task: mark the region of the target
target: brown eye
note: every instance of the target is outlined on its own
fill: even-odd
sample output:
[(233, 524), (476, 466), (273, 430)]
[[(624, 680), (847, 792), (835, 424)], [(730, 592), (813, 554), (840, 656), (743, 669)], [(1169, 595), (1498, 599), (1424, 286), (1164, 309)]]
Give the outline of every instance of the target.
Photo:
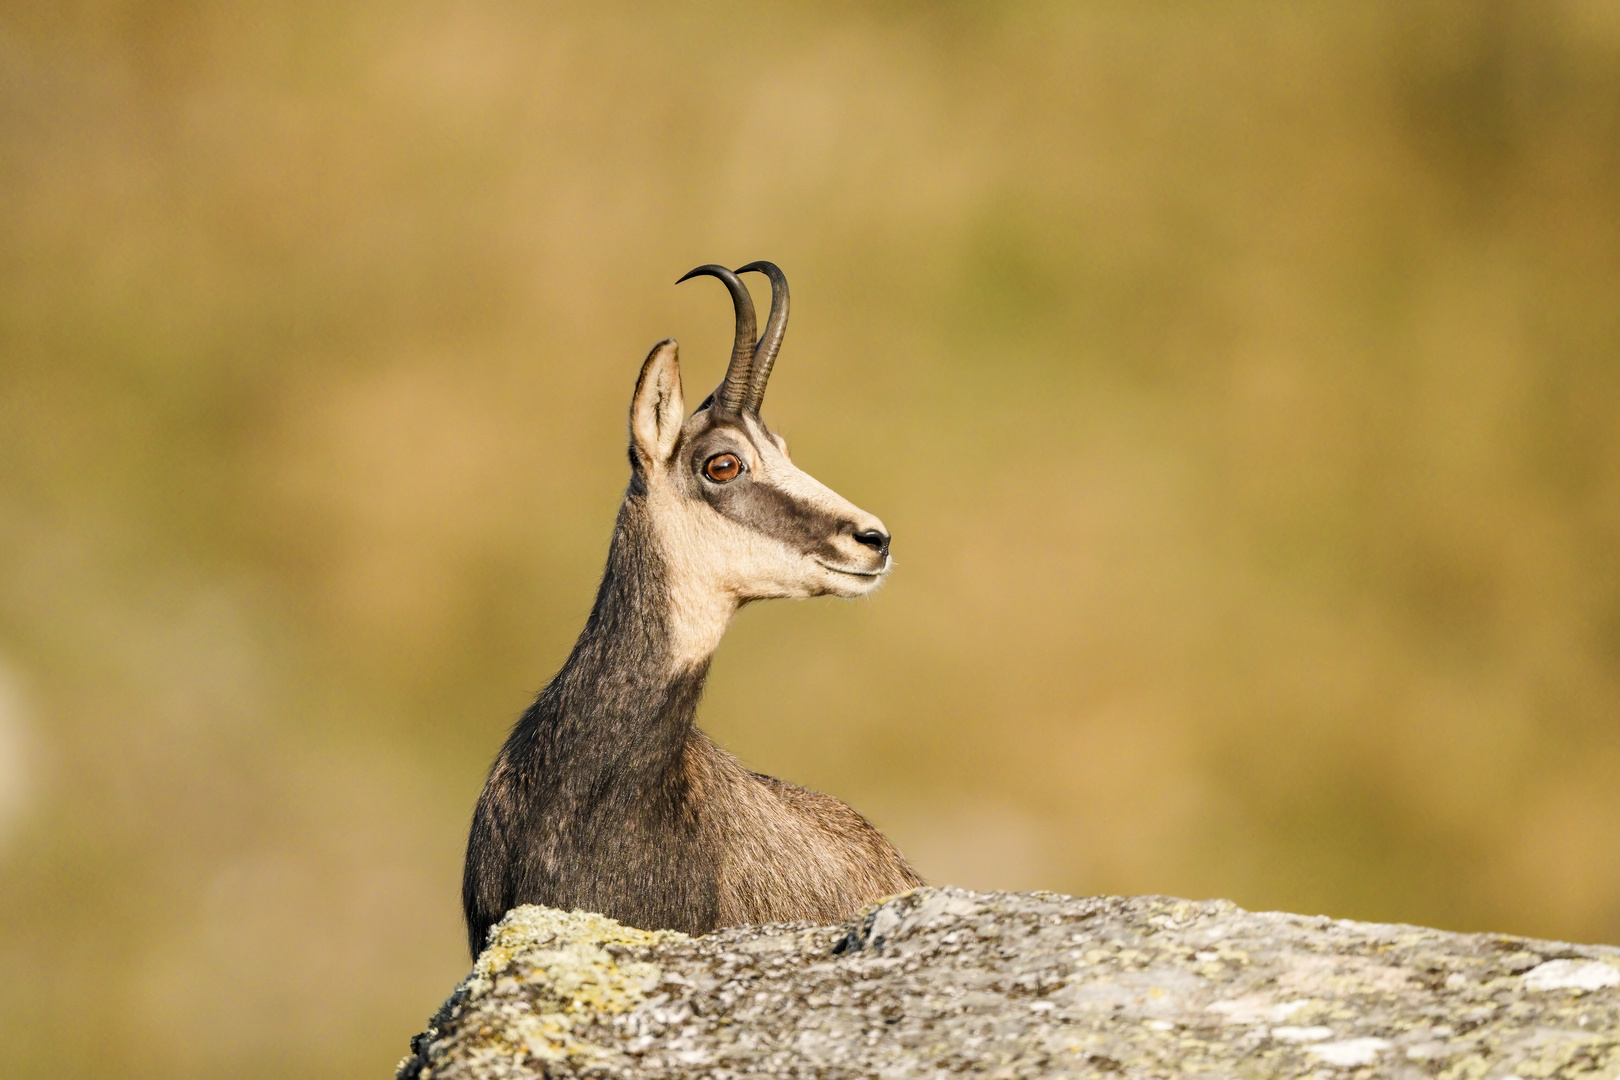
[(716, 482), (726, 482), (736, 478), (742, 470), (742, 464), (740, 460), (735, 454), (726, 453), (715, 456), (707, 461), (704, 467), (704, 473), (710, 479)]

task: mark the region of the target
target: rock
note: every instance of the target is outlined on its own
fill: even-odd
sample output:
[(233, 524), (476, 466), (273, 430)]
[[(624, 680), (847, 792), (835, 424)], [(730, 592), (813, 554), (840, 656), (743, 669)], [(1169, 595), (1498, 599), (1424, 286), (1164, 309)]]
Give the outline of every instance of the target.
[(602, 916), (534, 907), (516, 908), (492, 932), (491, 944), (398, 1068), (401, 1080), (523, 1077), (908, 1077), (968, 1073), (985, 1076), (1430, 1078), (1578, 1077), (1599, 1080), (1620, 1078), (1620, 949), (1244, 910), (1227, 902), (972, 892), (923, 887), (875, 906), (842, 927), (783, 925), (735, 928), (698, 938), (626, 928)]

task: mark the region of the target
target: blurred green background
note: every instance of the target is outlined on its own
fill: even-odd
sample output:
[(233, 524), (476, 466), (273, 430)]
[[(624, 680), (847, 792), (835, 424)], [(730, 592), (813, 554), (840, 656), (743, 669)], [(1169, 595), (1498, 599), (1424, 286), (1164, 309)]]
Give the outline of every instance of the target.
[(703, 723), (752, 766), (843, 796), (881, 824), (931, 880), (982, 887), (1229, 897), (1246, 906), (1615, 942), (1620, 930), (1620, 3), (1393, 3), (797, 4), (5, 3), (0, 9), (0, 1013), (7, 1076), (383, 1076), (466, 966), (457, 895), (469, 809), (505, 730), (563, 658), (588, 608), (625, 478), (625, 413), (639, 362), (657, 338), (681, 339), (690, 402), (720, 378), (732, 324), (721, 288), (672, 282), (696, 263), (775, 259), (793, 280), (794, 317), (764, 411), (807, 470), (889, 523), (899, 571), (871, 602), (763, 605), (743, 612), (716, 660)]

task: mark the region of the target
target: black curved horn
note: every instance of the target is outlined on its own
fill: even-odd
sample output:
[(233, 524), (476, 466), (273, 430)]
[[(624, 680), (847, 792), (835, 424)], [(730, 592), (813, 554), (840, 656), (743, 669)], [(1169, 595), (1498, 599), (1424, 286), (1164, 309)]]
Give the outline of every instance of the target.
[(757, 261), (739, 268), (735, 273), (758, 272), (765, 274), (770, 280), (772, 291), (771, 307), (764, 331), (755, 348), (747, 396), (743, 407), (748, 411), (757, 414), (761, 405), (770, 374), (784, 337), (789, 313), (790, 302), (788, 285), (784, 274), (775, 264), (767, 261)]
[(756, 317), (751, 296), (746, 287), (732, 271), (719, 264), (708, 264), (693, 269), (678, 280), (677, 284), (696, 276), (708, 275), (718, 278), (726, 285), (734, 304), (736, 323), (733, 351), (726, 375), (716, 395), (716, 407), (728, 413), (740, 413), (749, 394), (750, 376), (755, 348)]

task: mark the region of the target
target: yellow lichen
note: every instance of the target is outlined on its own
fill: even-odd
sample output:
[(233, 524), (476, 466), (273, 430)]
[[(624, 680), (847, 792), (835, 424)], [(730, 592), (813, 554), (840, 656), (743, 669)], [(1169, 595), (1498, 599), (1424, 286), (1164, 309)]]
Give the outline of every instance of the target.
[(465, 986), (469, 1000), (491, 995), (509, 999), (496, 1009), (502, 1026), (492, 1034), (506, 1052), (546, 1061), (585, 1060), (600, 1057), (601, 1050), (576, 1038), (573, 1031), (578, 1018), (625, 1012), (641, 1001), (658, 982), (661, 970), (652, 963), (616, 957), (609, 947), (644, 948), (686, 937), (675, 931), (642, 931), (595, 913), (562, 911), (530, 905), (514, 909), (493, 929), (490, 943), (479, 957)]

